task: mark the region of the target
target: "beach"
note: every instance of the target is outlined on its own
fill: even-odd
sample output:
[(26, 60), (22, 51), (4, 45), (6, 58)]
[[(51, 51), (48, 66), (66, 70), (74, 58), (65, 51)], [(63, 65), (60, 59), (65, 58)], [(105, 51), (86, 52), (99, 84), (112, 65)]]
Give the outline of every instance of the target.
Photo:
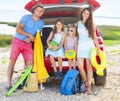
[[(82, 94), (78, 94), (78, 93), (74, 95), (70, 96), (61, 95), (59, 91), (60, 84), (55, 83), (53, 80), (48, 80), (50, 81), (44, 84), (45, 89), (43, 90), (38, 89), (40, 90), (38, 92), (30, 93), (24, 92), (23, 90), (19, 90), (17, 89), (10, 97), (6, 97), (5, 94), (6, 90), (5, 88), (7, 85), (7, 68), (9, 60), (10, 48), (11, 47), (0, 48), (0, 95), (1, 101), (57, 101), (55, 100), (60, 101), (120, 101), (120, 70), (119, 66), (120, 60), (120, 45), (116, 45), (116, 46), (109, 47), (107, 46), (106, 45), (105, 50), (107, 61), (107, 78), (106, 83), (104, 86), (100, 86), (92, 85), (92, 94), (90, 95)], [(23, 60), (21, 55), (20, 55), (15, 66), (15, 70), (17, 71), (18, 70), (23, 69)], [(14, 82), (17, 80), (18, 74), (16, 73), (14, 73), (14, 77), (13, 82)], [(114, 50), (118, 50), (116, 51), (114, 53)]]

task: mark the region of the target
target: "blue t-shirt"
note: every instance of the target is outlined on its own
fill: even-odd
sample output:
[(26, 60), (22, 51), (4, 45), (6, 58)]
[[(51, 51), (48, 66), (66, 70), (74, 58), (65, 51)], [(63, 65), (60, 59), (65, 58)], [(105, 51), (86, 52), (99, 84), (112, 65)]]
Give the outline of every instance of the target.
[[(44, 22), (40, 19), (38, 21), (34, 21), (32, 18), (32, 15), (31, 14), (25, 15), (20, 19), (20, 23), (24, 24), (23, 30), (28, 33), (33, 35), (34, 37), (37, 31), (38, 30), (42, 30), (43, 26), (44, 26)], [(14, 37), (24, 41), (27, 37), (28, 39), (28, 36), (23, 35), (17, 32), (16, 32), (14, 36)]]

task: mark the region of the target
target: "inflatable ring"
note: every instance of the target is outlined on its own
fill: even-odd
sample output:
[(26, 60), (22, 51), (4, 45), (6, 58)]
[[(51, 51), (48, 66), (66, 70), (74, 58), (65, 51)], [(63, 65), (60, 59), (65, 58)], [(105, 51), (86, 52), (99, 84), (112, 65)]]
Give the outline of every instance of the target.
[(106, 60), (104, 52), (101, 50), (100, 51), (98, 57), (99, 55), (100, 61), (101, 63), (99, 65), (96, 58), (97, 48), (92, 48), (91, 52), (90, 57), (91, 62), (94, 68), (96, 68), (96, 73), (101, 76), (105, 75), (104, 74), (103, 71), (106, 67)]
[(58, 46), (58, 43), (55, 41), (50, 41), (50, 45), (54, 46)]
[[(54, 47), (59, 45), (57, 42), (52, 40), (51, 42), (50, 40), (50, 45)], [(52, 50), (51, 47), (50, 50)]]
[(72, 59), (76, 57), (76, 52), (73, 50), (69, 50), (65, 53), (65, 57), (68, 59)]

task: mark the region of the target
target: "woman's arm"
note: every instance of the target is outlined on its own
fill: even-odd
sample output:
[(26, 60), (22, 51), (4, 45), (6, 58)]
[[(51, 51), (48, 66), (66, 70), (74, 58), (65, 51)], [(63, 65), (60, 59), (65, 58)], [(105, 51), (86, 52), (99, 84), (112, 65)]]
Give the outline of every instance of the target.
[(65, 53), (67, 49), (66, 50), (67, 42), (66, 44), (67, 40), (67, 37), (65, 37), (64, 45)]
[(98, 55), (100, 50), (99, 44), (96, 33), (96, 28), (94, 24), (94, 33), (93, 31), (94, 35), (94, 41), (96, 48), (97, 46), (98, 52), (97, 51)]
[(78, 45), (77, 41), (77, 37), (76, 36), (75, 43), (75, 50), (77, 53), (77, 47), (78, 49), (77, 45)]
[(96, 47), (99, 48), (99, 45), (98, 40), (96, 34), (96, 32), (94, 32), (94, 42)]

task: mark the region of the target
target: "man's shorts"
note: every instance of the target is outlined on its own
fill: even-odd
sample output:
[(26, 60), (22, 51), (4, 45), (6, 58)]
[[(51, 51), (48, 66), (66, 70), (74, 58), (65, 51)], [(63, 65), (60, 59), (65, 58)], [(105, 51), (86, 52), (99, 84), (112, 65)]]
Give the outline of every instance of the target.
[(15, 38), (12, 40), (11, 49), (10, 58), (13, 59), (17, 59), (21, 52), (21, 54), (22, 54), (25, 61), (33, 61), (33, 54), (32, 43), (27, 43), (23, 41), (18, 39), (19, 38)]

